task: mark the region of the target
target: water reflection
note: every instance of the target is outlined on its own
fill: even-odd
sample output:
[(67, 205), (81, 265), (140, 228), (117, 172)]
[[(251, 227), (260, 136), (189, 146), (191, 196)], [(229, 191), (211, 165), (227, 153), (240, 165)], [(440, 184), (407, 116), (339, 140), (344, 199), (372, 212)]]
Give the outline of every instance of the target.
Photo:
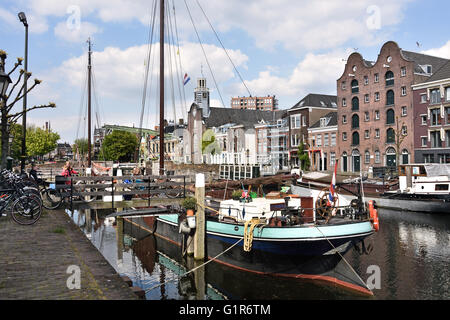
[[(80, 227), (109, 262), (121, 275), (128, 275), (135, 285), (147, 290), (146, 298), (154, 300), (175, 299), (197, 300), (220, 299), (345, 299), (362, 297), (334, 285), (324, 284), (313, 281), (300, 281), (262, 276), (236, 270), (213, 262), (195, 272), (182, 276), (197, 266), (192, 259), (183, 259), (179, 246), (156, 237), (138, 227), (135, 223), (125, 222), (123, 235), (118, 234), (118, 229), (114, 219), (104, 219), (110, 210), (86, 210), (70, 214), (74, 222)], [(449, 299), (450, 272), (448, 263), (450, 256), (450, 217), (446, 216), (383, 210), (379, 210), (380, 220), (380, 231), (366, 241), (366, 247), (373, 246), (373, 250), (367, 255), (351, 250), (344, 256), (365, 282), (369, 278), (368, 267), (372, 265), (379, 266), (381, 271), (381, 289), (374, 289), (374, 298), (379, 299)], [(349, 273), (350, 267), (341, 265), (342, 270)]]

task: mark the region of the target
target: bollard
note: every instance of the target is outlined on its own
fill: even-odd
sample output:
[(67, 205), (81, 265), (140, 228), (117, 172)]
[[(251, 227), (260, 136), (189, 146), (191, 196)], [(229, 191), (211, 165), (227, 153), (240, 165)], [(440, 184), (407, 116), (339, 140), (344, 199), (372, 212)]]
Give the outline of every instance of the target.
[(197, 202), (196, 223), (196, 231), (194, 237), (194, 260), (203, 260), (205, 257), (205, 237), (206, 229), (204, 204), (205, 200), (205, 178), (204, 174), (196, 174), (195, 191), (195, 197)]

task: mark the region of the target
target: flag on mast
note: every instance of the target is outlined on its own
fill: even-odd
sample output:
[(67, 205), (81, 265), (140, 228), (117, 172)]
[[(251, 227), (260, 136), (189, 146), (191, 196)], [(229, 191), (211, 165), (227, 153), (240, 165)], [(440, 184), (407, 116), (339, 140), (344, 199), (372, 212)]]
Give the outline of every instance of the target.
[(330, 191), (328, 197), (327, 205), (330, 206), (334, 200), (335, 195), (336, 179), (337, 168), (338, 164), (338, 160), (336, 159), (335, 167), (332, 179), (330, 186)]
[(183, 83), (184, 83), (185, 86), (190, 80), (190, 78), (187, 73), (186, 73), (184, 77)]

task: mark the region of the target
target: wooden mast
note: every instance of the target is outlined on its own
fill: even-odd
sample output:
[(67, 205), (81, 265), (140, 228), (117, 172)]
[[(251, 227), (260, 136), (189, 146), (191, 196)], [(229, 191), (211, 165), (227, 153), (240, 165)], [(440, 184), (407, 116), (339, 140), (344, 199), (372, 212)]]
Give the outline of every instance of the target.
[(89, 37), (88, 42), (89, 47), (88, 58), (88, 163), (87, 167), (91, 169), (91, 71), (92, 67), (91, 62), (91, 53), (92, 55), (91, 46), (91, 40)]
[(164, 115), (164, 21), (165, 17), (164, 13), (165, 5), (165, 0), (160, 0), (160, 129), (160, 171), (160, 175), (164, 175)]

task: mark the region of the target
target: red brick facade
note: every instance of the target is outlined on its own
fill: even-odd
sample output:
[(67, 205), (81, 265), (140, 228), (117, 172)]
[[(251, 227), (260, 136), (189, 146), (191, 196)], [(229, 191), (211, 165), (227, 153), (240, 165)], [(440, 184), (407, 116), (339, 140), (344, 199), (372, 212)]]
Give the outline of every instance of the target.
[[(366, 61), (359, 53), (354, 53), (349, 56), (343, 75), (337, 80), (338, 112), (338, 139), (340, 166), (339, 170), (349, 172), (368, 171), (370, 167), (376, 167), (396, 164), (397, 154), (401, 163), (414, 161), (413, 110), (413, 95), (411, 85), (421, 80), (421, 76), (415, 74), (415, 62), (407, 59), (395, 42), (390, 41), (384, 44), (375, 63)], [(408, 154), (404, 157), (400, 157), (402, 153)], [(401, 145), (397, 146), (400, 139), (402, 141)], [(403, 130), (402, 134), (396, 133)]]

